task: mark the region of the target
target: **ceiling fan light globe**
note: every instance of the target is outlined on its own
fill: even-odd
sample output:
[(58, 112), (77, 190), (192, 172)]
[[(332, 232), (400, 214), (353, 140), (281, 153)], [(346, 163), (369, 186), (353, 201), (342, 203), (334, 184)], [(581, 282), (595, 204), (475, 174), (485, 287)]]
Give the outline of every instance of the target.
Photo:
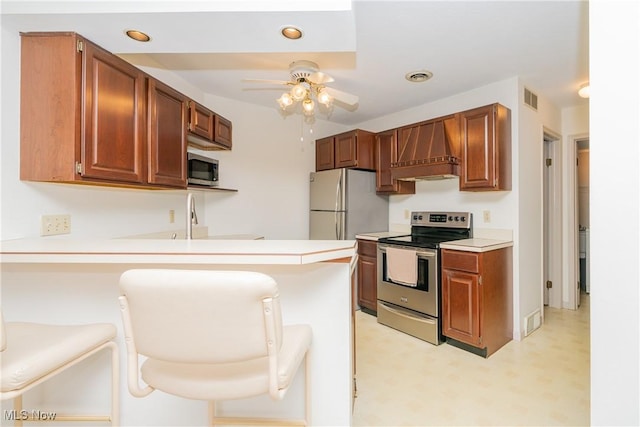
[(284, 109), (293, 104), (293, 100), (290, 94), (288, 93), (283, 93), (280, 98), (277, 99), (278, 102), (281, 108)]
[(317, 98), (319, 103), (320, 103), (328, 107), (330, 106), (333, 100), (333, 98), (323, 89), (321, 89), (318, 93)]
[(314, 111), (315, 105), (315, 104), (312, 99), (306, 98), (302, 103), (303, 111), (305, 115), (312, 115)]
[(296, 101), (300, 101), (304, 99), (307, 95), (307, 90), (302, 84), (298, 83), (299, 84), (294, 85), (291, 90), (291, 97)]

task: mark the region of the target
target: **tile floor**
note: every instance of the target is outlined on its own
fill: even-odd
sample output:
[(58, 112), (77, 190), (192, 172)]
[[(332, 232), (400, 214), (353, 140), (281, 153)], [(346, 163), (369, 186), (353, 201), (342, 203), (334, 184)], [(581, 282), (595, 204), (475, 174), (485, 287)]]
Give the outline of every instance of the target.
[(447, 344), (435, 346), (377, 323), (376, 318), (360, 311), (356, 313), (357, 377), (358, 396), (355, 401), (352, 425), (357, 426), (587, 426), (590, 422), (590, 367), (589, 296), (583, 293), (581, 307), (577, 311), (546, 308), (543, 326), (520, 342), (512, 341), (486, 359)]

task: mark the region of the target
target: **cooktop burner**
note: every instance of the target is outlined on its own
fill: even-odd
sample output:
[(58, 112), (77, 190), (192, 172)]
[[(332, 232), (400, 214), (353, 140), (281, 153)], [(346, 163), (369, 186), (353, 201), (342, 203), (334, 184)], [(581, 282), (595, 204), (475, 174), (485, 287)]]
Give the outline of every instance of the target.
[(438, 248), (440, 243), (455, 240), (465, 239), (472, 237), (472, 214), (468, 212), (436, 212), (420, 211), (411, 213), (411, 234), (409, 235), (392, 237), (380, 239), (379, 243), (391, 244), (425, 248)]

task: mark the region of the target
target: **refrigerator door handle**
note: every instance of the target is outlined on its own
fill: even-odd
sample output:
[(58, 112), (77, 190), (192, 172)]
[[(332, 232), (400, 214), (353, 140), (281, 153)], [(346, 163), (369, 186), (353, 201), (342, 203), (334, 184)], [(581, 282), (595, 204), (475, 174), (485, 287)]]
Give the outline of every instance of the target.
[(335, 231), (336, 240), (341, 240), (340, 237), (339, 224), (338, 215), (339, 217), (339, 213), (336, 209), (336, 211), (334, 211), (334, 215)]
[(335, 211), (338, 211), (343, 209), (341, 201), (342, 200), (341, 196), (343, 176), (342, 177), (343, 171), (343, 169), (340, 169), (338, 178), (336, 186), (335, 199)]
[(336, 206), (335, 210), (336, 212), (335, 216), (336, 240), (342, 240), (344, 231), (342, 225), (342, 221), (338, 219), (341, 216), (338, 212), (343, 210), (344, 208), (342, 201), (343, 196), (342, 191), (343, 191), (344, 169), (340, 169), (339, 176), (337, 181), (336, 190), (336, 198), (335, 202)]

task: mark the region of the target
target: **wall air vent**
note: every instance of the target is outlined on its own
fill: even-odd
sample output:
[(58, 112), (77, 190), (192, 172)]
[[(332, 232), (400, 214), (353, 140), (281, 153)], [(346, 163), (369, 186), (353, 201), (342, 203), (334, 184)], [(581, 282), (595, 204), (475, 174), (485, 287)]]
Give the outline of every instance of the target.
[(525, 317), (524, 328), (524, 336), (526, 337), (541, 326), (541, 314), (540, 310), (536, 310), (529, 315)]
[(524, 103), (533, 109), (537, 111), (538, 100), (538, 96), (527, 88), (524, 88)]

